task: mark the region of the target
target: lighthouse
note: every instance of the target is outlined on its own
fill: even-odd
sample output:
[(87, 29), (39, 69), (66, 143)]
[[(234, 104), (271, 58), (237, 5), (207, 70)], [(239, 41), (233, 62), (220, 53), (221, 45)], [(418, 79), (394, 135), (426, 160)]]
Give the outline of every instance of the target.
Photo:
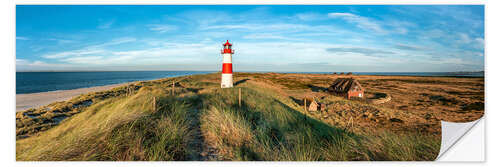
[(234, 50), (231, 49), (232, 45), (227, 39), (226, 43), (223, 44), (223, 48), (221, 51), (221, 53), (223, 57), (222, 74), (221, 83), (221, 88), (228, 88), (233, 87), (232, 65), (232, 54), (234, 54)]

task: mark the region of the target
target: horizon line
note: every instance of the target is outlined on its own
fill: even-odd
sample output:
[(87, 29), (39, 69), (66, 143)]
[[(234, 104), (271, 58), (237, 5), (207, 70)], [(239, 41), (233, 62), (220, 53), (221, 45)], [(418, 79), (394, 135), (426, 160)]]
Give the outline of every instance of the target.
[[(356, 72), (352, 71), (260, 71), (256, 70), (254, 71), (234, 71), (237, 72), (266, 72), (273, 73), (271, 72), (282, 73), (350, 73), (348, 72), (355, 73), (449, 73), (470, 72), (486, 72), (483, 70), (459, 71), (360, 71)], [(19, 72), (150, 72), (154, 71), (173, 72), (222, 72), (219, 70), (215, 71), (207, 70), (27, 70), (25, 71), (16, 71), (16, 73)]]

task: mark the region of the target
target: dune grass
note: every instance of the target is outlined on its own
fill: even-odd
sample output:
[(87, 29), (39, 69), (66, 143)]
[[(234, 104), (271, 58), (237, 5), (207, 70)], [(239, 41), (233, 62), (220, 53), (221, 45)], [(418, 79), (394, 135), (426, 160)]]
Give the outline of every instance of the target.
[(223, 159), (232, 160), (272, 160), (295, 161), (316, 161), (326, 160), (330, 161), (347, 160), (433, 160), (438, 154), (440, 141), (437, 137), (418, 134), (398, 134), (388, 131), (371, 134), (357, 134), (325, 124), (298, 111), (276, 99), (248, 88), (244, 88), (244, 99), (243, 106), (239, 107), (235, 95), (237, 95), (236, 89), (228, 89), (218, 90), (214, 93), (206, 96), (204, 100), (204, 109), (202, 115), (202, 130), (206, 132), (206, 138), (208, 142), (218, 149)]
[(127, 89), (134, 91), (138, 90), (142, 85), (131, 85), (129, 86), (123, 86), (104, 91), (92, 93), (84, 94), (73, 98), (67, 101), (63, 101), (57, 102), (35, 109), (30, 109), (16, 113), (16, 138), (25, 138), (37, 133), (43, 131), (47, 130), (59, 124), (60, 121), (79, 113), (87, 108), (89, 105), (94, 104), (113, 97), (123, 96), (127, 93)]
[[(172, 97), (166, 96), (167, 92), (143, 88), (134, 96), (112, 98), (93, 105), (83, 112), (63, 121), (60, 125), (34, 136), (17, 141), (16, 160), (23, 160), (182, 160), (188, 156), (187, 141), (191, 133), (189, 129), (189, 119), (185, 111), (189, 109), (189, 105)], [(158, 98), (158, 111), (153, 111), (151, 103), (153, 96)]]
[[(323, 121), (301, 111), (301, 107), (290, 98), (274, 90), (247, 82), (228, 89), (220, 89), (218, 84), (209, 80), (218, 76), (213, 74), (174, 78), (180, 83), (176, 88), (176, 95), (171, 97), (170, 88), (171, 80), (140, 82), (141, 87), (130, 96), (109, 96), (98, 101), (82, 111), (64, 120), (59, 124), (45, 131), (40, 131), (29, 137), (16, 140), (16, 160), (123, 160), (199, 160), (208, 147), (215, 149), (216, 160), (253, 160), (276, 161), (333, 161), (356, 160), (434, 160), (440, 149), (440, 138), (435, 135), (412, 133), (399, 133), (382, 129), (369, 133), (357, 132)], [(238, 88), (242, 89), (242, 106), (238, 105)], [(153, 96), (157, 98), (156, 107), (152, 105)]]

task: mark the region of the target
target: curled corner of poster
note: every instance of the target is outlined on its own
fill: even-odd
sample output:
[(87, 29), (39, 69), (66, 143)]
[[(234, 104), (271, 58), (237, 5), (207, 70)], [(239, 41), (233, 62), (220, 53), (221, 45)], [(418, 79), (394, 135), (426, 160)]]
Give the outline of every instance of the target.
[(441, 121), (442, 130), (441, 145), (440, 152), (436, 159), (437, 161), (446, 162), (481, 162), (485, 160), (485, 156), (484, 123), (484, 117), (475, 121), (463, 123), (457, 123), (451, 122)]

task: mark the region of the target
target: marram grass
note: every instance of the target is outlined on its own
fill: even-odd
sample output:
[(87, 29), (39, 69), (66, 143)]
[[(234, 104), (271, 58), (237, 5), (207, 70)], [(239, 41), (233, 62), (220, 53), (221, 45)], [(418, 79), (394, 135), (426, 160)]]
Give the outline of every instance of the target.
[[(173, 78), (181, 82), (176, 88), (176, 94), (171, 97), (170, 80), (142, 82), (139, 90), (128, 96), (121, 95), (105, 98), (64, 120), (60, 124), (45, 131), (41, 131), (29, 137), (16, 140), (16, 159), (22, 161), (28, 160), (45, 161), (71, 160), (126, 161), (134, 160), (151, 161), (188, 160), (200, 160), (207, 148), (214, 150), (212, 160), (259, 161), (339, 161), (366, 160), (434, 160), (440, 148), (440, 138), (434, 135), (411, 133), (399, 133), (382, 129), (372, 133), (353, 132), (324, 122), (302, 112), (301, 107), (293, 102), (290, 98), (270, 89), (248, 82), (229, 89), (220, 89), (216, 83), (209, 80), (218, 76), (213, 74), (196, 76)], [(238, 105), (238, 88), (242, 89), (242, 105)], [(156, 99), (156, 107), (153, 107), (152, 99)]]

